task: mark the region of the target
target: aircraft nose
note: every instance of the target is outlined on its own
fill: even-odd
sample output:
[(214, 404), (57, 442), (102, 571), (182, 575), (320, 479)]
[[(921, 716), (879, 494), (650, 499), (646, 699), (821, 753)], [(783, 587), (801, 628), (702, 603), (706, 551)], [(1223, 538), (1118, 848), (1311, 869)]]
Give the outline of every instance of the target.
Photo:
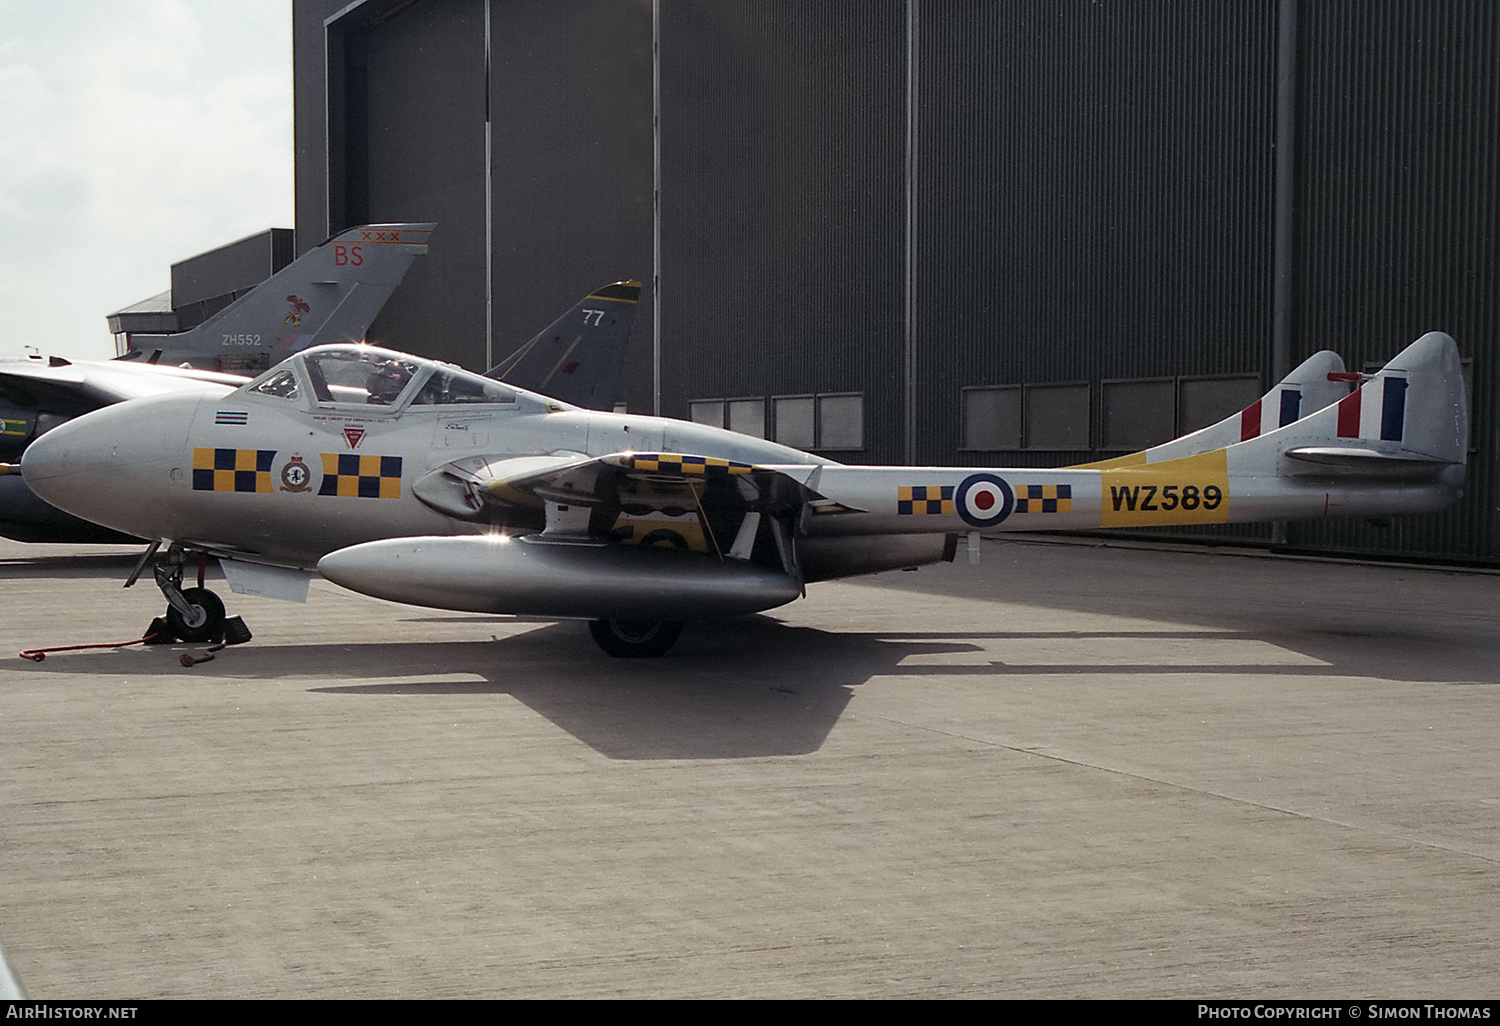
[(32, 442), (21, 455), (22, 478), (31, 490), (49, 504), (94, 522), (112, 526), (110, 512), (137, 483), (132, 469), (179, 456), (185, 447), (187, 421), (183, 421), (181, 431), (163, 428), (172, 423), (167, 410), (147, 409), (161, 404), (146, 398), (103, 408), (59, 425)]
[(81, 468), (77, 447), (69, 429), (76, 420), (60, 425), (37, 438), (23, 452), (20, 464), (25, 481), (35, 491), (40, 482), (77, 473)]

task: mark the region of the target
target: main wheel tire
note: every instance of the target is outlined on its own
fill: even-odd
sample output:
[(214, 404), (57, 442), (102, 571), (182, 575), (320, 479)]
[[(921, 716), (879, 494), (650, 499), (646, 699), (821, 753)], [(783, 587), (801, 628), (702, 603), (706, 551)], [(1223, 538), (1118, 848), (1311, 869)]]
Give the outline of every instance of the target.
[(177, 638), (188, 643), (199, 643), (217, 640), (222, 634), (225, 618), (225, 605), (213, 591), (201, 588), (183, 589), (182, 595), (189, 605), (198, 608), (204, 615), (203, 621), (195, 626), (188, 626), (183, 616), (170, 605), (165, 615), (168, 627)]
[(683, 626), (681, 621), (594, 620), (589, 622), (589, 629), (596, 643), (610, 656), (622, 658), (652, 658), (664, 655), (677, 641)]

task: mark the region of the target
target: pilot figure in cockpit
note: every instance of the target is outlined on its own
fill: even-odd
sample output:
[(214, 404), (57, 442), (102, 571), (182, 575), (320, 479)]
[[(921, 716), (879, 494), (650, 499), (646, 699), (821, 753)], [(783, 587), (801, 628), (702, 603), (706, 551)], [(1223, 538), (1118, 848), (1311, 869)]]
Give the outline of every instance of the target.
[(368, 402), (374, 404), (390, 405), (399, 397), (411, 378), (411, 370), (401, 361), (387, 360), (376, 365), (367, 379), (366, 388), (369, 394)]

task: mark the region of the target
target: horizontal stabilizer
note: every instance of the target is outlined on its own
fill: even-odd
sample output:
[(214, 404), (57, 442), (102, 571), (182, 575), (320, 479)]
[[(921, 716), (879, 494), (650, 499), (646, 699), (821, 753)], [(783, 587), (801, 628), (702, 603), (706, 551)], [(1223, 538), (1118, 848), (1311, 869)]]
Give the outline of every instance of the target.
[(1415, 480), (1432, 477), (1442, 469), (1454, 465), (1446, 461), (1411, 455), (1391, 455), (1371, 449), (1324, 446), (1307, 446), (1285, 451), (1285, 455), (1291, 459), (1310, 465), (1312, 469), (1346, 478), (1356, 478), (1398, 480)]
[(1340, 466), (1356, 469), (1363, 469), (1381, 462), (1429, 467), (1435, 465), (1449, 465), (1448, 461), (1438, 460), (1423, 456), (1395, 456), (1372, 449), (1327, 446), (1323, 447), (1310, 446), (1287, 450), (1286, 455), (1294, 459), (1330, 466)]

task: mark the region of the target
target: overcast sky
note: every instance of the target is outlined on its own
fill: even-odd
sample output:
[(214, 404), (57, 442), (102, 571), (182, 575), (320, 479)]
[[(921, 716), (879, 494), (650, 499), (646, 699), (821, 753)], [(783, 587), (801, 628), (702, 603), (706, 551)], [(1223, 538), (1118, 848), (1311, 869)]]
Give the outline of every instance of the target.
[(0, 355), (15, 355), (26, 346), (74, 358), (103, 359), (115, 354), (105, 315), (170, 288), (170, 264), (268, 228), (293, 226), (291, 0), (0, 0)]

